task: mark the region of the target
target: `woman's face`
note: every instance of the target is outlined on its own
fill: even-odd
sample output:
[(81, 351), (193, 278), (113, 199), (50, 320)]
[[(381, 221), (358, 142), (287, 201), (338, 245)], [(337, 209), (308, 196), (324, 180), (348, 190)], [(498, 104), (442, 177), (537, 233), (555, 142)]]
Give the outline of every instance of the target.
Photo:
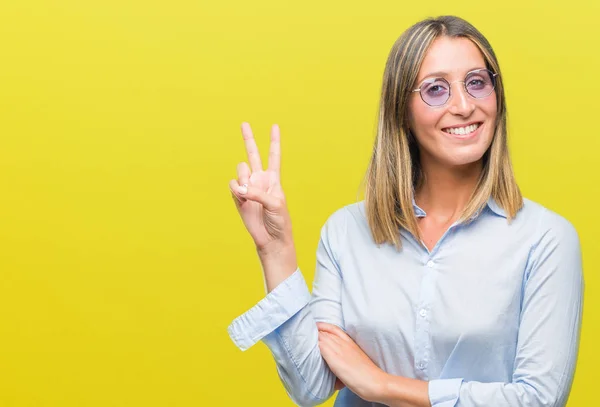
[(458, 38), (440, 37), (434, 41), (425, 57), (419, 72), (416, 88), (420, 86), (423, 80), (438, 77), (446, 79), (450, 85), (450, 98), (444, 105), (436, 107), (427, 105), (421, 98), (419, 92), (412, 92), (409, 101), (409, 123), (411, 131), (416, 138), (420, 150), (422, 165), (437, 164), (446, 167), (454, 167), (468, 165), (479, 161), (490, 146), (493, 136), (497, 110), (496, 95), (494, 90), (489, 96), (477, 99), (467, 93), (462, 82), (468, 72), (478, 69), (486, 68), (485, 60), (476, 45), (466, 38)]

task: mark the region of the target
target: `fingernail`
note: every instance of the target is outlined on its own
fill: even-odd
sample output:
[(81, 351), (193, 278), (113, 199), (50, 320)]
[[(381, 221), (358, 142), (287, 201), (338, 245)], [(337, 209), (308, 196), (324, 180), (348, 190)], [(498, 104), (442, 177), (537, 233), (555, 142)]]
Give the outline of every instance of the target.
[(247, 192), (247, 184), (242, 185), (244, 186), (240, 186), (236, 188), (237, 192), (241, 194), (246, 194)]

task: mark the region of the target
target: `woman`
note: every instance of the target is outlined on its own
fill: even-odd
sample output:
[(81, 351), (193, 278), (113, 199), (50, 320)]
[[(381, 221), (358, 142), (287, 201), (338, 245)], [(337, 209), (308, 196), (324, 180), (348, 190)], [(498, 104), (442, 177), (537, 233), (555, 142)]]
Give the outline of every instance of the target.
[(507, 147), (506, 110), (502, 78), (495, 54), (483, 35), (463, 19), (448, 16), (419, 22), (402, 35), (391, 50), (384, 74), (377, 136), (367, 175), (365, 200), (336, 210), (323, 227), (317, 253), (317, 268), (311, 296), (296, 262), (291, 224), (279, 178), (279, 127), (272, 127), (268, 170), (263, 171), (249, 124), (241, 125), (250, 165), (238, 165), (238, 178), (229, 184), (243, 220), (256, 245), (262, 263), (268, 295), (254, 307), (235, 320), (229, 328), (230, 336), (242, 350), (261, 340), (272, 350), (281, 380), (291, 398), (301, 406), (321, 404), (341, 387), (335, 406), (351, 406), (563, 406), (566, 402), (575, 370), (581, 321), (583, 282), (578, 234), (567, 220), (535, 203), (522, 198), (514, 178)]

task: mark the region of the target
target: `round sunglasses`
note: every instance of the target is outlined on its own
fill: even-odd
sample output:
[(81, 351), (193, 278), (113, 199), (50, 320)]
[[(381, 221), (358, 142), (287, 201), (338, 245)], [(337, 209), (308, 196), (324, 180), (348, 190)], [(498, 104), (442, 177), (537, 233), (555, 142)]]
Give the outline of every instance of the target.
[(493, 72), (487, 69), (477, 69), (467, 73), (464, 80), (460, 81), (449, 82), (443, 78), (428, 78), (421, 82), (420, 86), (410, 92), (419, 92), (422, 100), (430, 106), (442, 106), (451, 98), (451, 84), (457, 82), (463, 83), (466, 92), (474, 98), (483, 98), (489, 95), (494, 91), (496, 84), (496, 78), (499, 74)]

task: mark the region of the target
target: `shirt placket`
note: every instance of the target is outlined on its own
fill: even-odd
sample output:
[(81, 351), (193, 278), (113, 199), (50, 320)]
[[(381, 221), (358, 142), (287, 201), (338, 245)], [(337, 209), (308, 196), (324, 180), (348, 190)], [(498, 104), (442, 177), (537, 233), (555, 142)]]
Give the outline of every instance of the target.
[(436, 260), (439, 256), (440, 248), (452, 233), (460, 226), (459, 222), (455, 222), (448, 229), (439, 240), (431, 252), (425, 248), (425, 254), (422, 259), (423, 277), (420, 289), (418, 301), (416, 307), (415, 352), (415, 370), (418, 378), (425, 380), (429, 380), (429, 373), (428, 369), (431, 361), (431, 343), (430, 326), (432, 319), (432, 306), (435, 299), (434, 296), (436, 281), (440, 266)]
[(431, 352), (430, 330), (431, 316), (431, 308), (436, 275), (436, 266), (433, 253), (425, 258), (423, 262), (423, 277), (420, 289), (419, 298), (416, 309), (415, 354), (415, 369), (419, 378), (423, 380), (429, 380), (428, 367), (430, 362)]

